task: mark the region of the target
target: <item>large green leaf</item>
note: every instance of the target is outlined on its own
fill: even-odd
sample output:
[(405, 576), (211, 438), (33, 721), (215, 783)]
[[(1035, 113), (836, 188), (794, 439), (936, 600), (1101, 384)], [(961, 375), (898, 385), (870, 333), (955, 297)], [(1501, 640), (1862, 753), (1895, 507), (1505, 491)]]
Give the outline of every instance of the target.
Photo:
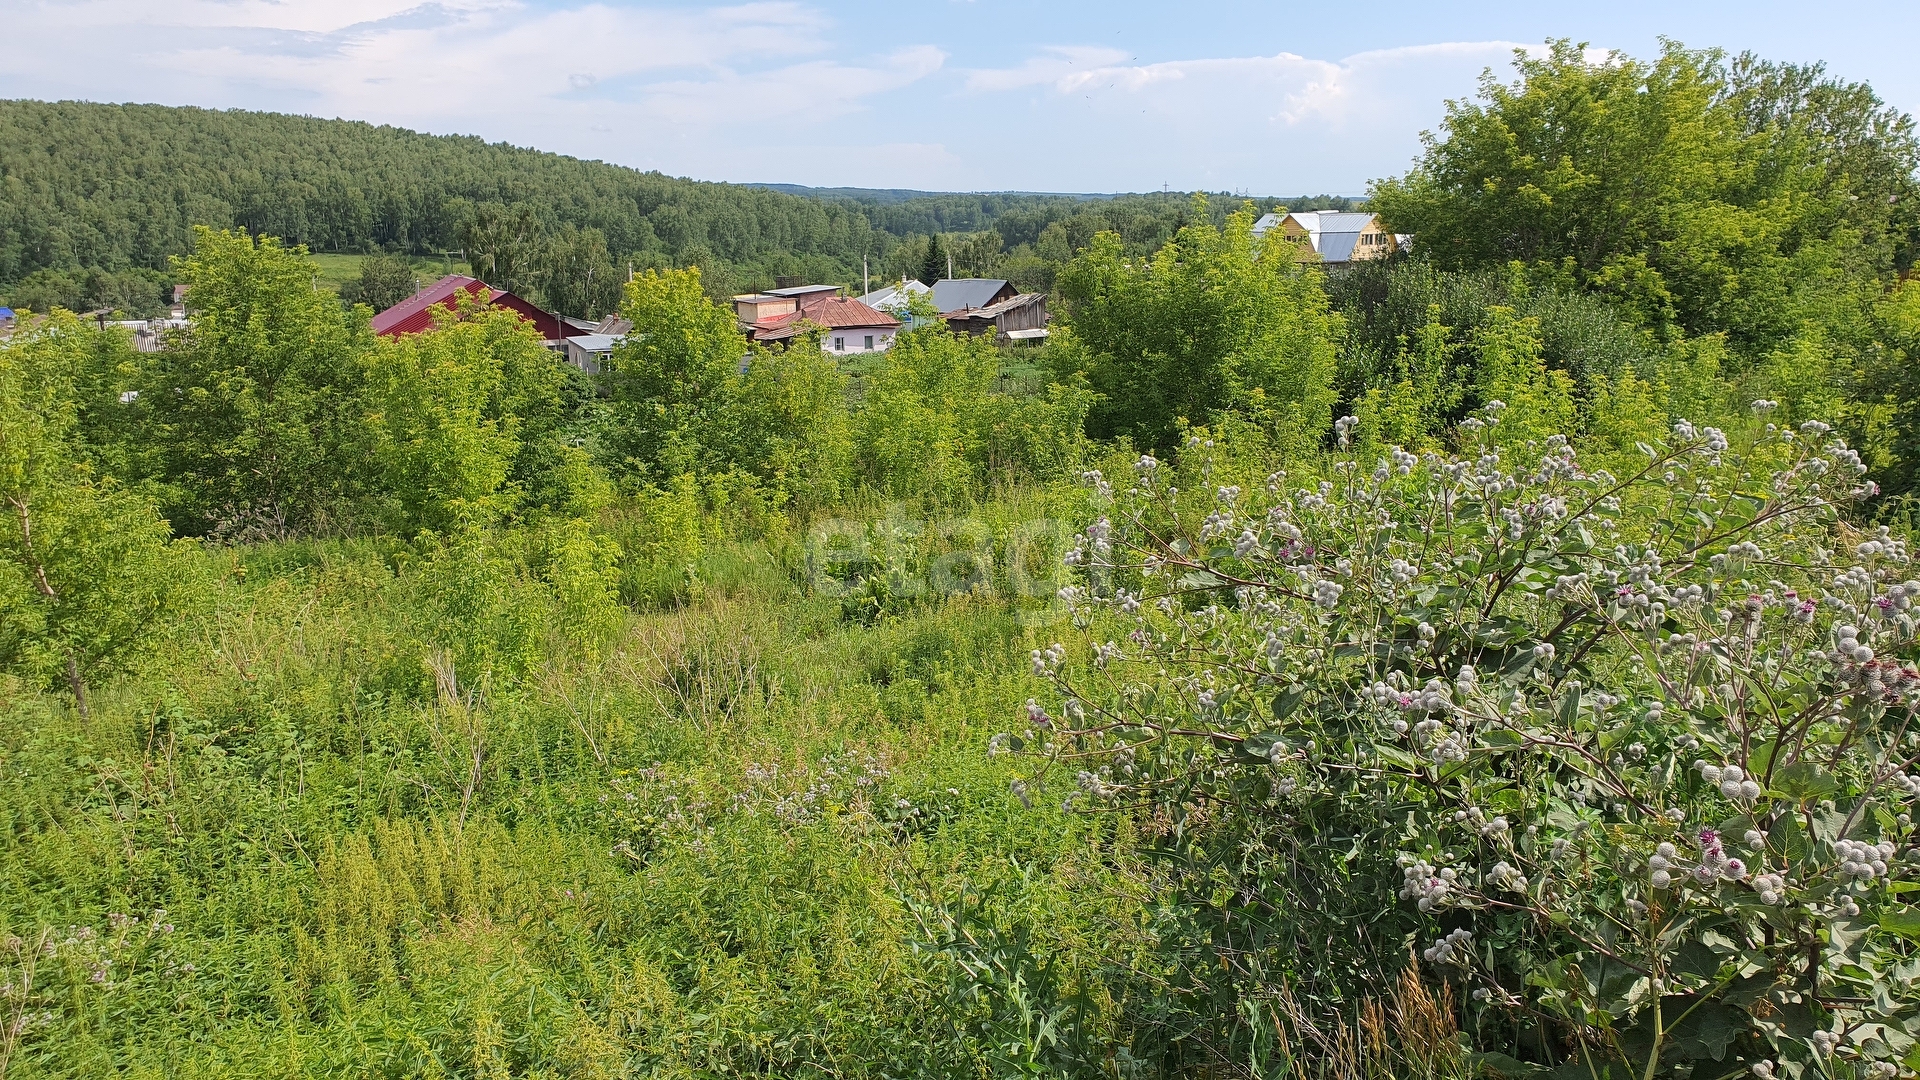
[(1685, 1017), (1670, 1030), (1676, 1046), (1690, 1058), (1706, 1057), (1716, 1061), (1722, 1060), (1728, 1047), (1747, 1030), (1745, 1018), (1740, 1012), (1716, 1001), (1695, 1005), (1692, 999), (1681, 997), (1663, 998), (1662, 1008), (1668, 1015)]
[(1912, 941), (1920, 941), (1920, 908), (1910, 905), (1882, 913), (1879, 919), (1879, 925), (1881, 929)]
[(1803, 759), (1776, 770), (1772, 778), (1772, 789), (1788, 798), (1801, 802), (1827, 797), (1840, 790), (1837, 781), (1823, 768), (1814, 762)]

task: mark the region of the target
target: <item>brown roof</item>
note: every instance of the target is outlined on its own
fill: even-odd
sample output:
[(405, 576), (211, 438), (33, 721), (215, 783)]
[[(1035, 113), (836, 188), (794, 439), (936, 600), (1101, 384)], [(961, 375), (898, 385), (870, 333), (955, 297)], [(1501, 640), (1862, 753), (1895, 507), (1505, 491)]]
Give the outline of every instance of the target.
[(823, 298), (806, 303), (800, 310), (767, 317), (749, 325), (755, 340), (775, 340), (797, 333), (801, 321), (830, 330), (859, 329), (895, 329), (901, 325), (897, 319), (857, 300), (842, 298)]
[(1044, 299), (1045, 293), (1024, 293), (981, 308), (963, 308), (943, 313), (941, 317), (947, 319), (992, 319), (1006, 312)]
[(828, 329), (878, 328), (896, 328), (901, 325), (897, 319), (858, 300), (834, 297), (807, 303), (800, 314), (807, 320)]

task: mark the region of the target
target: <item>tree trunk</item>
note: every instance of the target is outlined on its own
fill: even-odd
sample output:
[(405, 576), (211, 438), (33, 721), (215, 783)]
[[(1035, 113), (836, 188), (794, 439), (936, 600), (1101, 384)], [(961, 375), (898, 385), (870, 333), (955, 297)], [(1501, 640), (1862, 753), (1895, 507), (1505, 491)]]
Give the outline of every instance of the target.
[(85, 683), (81, 675), (75, 654), (69, 649), (67, 656), (66, 673), (70, 688), (75, 698), (79, 715), (83, 721), (89, 719), (89, 711)]

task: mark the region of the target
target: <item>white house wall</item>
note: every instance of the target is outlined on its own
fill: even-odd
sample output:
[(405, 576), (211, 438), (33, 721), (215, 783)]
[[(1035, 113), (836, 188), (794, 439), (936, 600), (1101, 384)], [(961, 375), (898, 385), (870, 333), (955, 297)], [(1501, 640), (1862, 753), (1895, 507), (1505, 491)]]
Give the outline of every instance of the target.
[[(828, 355), (841, 356), (885, 352), (893, 342), (896, 330), (880, 329), (871, 330), (857, 329), (848, 331), (832, 330), (823, 335), (821, 339), (822, 351)], [(874, 342), (872, 348), (867, 348), (864, 343), (870, 334)], [(835, 343), (837, 339), (844, 342), (844, 349), (835, 349)]]

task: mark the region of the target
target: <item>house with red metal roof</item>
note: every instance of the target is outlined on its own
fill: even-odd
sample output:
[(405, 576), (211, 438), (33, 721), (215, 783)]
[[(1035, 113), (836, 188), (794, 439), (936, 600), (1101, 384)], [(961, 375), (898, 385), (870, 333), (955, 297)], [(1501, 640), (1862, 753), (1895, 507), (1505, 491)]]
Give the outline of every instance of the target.
[(571, 333), (562, 320), (514, 294), (504, 290), (494, 289), (478, 279), (462, 275), (448, 275), (404, 301), (374, 316), (372, 320), (372, 329), (376, 335), (392, 337), (422, 332), (432, 328), (435, 308), (453, 306), (457, 293), (464, 292), (481, 302), (515, 311), (532, 324), (541, 337), (555, 347), (560, 347)]
[(797, 297), (793, 307), (746, 321), (746, 316), (771, 305), (757, 304), (757, 297), (736, 297), (736, 310), (741, 313), (745, 331), (752, 341), (767, 344), (790, 341), (809, 326), (822, 328), (821, 349), (834, 356), (884, 351), (891, 346), (902, 325), (899, 320), (860, 301), (831, 295), (816, 287), (810, 294)]

